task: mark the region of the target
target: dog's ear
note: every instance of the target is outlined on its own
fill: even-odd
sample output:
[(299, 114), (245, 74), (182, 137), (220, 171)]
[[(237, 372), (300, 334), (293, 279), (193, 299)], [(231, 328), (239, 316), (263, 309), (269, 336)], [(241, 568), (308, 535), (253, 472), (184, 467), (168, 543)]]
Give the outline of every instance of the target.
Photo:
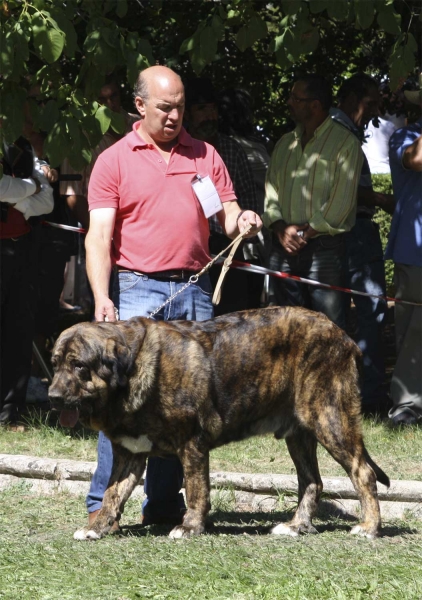
[(132, 363), (131, 353), (129, 348), (123, 343), (121, 341), (111, 337), (106, 340), (103, 350), (102, 362), (99, 373), (98, 373), (100, 377), (107, 380), (111, 388), (115, 389), (119, 387), (126, 387), (128, 380), (128, 376)]

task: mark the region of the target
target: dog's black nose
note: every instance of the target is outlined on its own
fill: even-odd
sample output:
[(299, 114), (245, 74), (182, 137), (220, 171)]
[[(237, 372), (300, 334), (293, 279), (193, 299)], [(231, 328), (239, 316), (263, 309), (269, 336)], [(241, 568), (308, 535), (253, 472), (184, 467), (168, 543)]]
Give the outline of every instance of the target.
[(54, 386), (50, 386), (50, 387), (48, 391), (48, 396), (50, 403), (53, 408), (60, 408), (63, 406), (64, 402), (63, 394), (61, 390), (56, 389)]

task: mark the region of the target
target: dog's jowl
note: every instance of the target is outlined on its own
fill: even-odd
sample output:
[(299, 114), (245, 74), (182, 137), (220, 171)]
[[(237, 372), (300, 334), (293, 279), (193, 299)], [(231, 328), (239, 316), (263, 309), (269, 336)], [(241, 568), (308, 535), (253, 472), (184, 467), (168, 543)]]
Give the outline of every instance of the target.
[(380, 529), (380, 516), (376, 480), (389, 486), (389, 479), (367, 454), (362, 437), (357, 365), (361, 352), (350, 338), (323, 315), (300, 308), (269, 308), (230, 314), (205, 322), (158, 322), (141, 317), (115, 323), (81, 323), (63, 332), (56, 343), (53, 354), (54, 377), (49, 393), (52, 406), (62, 409), (62, 422), (71, 426), (79, 418), (83, 425), (103, 432), (111, 439), (114, 455), (113, 470), (101, 509), (93, 525), (75, 533), (76, 539), (98, 539), (107, 534), (115, 520), (119, 520), (127, 500), (143, 473), (148, 455), (178, 454), (184, 468), (187, 506), (183, 524), (175, 527), (170, 535), (176, 539), (204, 532), (206, 516), (210, 508), (209, 453), (215, 447), (251, 436), (272, 433), (278, 438), (284, 438), (297, 471), (299, 488), (298, 506), (292, 521), (274, 527), (271, 533), (293, 535), (315, 531), (312, 522), (322, 490), (317, 460), (317, 442), (323, 445), (349, 476), (359, 496), (362, 509), (362, 521), (351, 532), (369, 537), (376, 537)]

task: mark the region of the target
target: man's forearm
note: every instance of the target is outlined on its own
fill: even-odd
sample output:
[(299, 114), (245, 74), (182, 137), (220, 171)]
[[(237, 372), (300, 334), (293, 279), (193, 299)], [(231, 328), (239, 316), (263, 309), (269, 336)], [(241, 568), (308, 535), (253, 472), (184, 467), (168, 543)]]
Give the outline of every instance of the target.
[(66, 203), (68, 207), (77, 220), (81, 224), (83, 228), (88, 229), (89, 225), (89, 217), (88, 204), (87, 200), (85, 196), (77, 195), (67, 195), (66, 198)]
[(372, 187), (359, 186), (358, 191), (358, 206), (364, 206), (369, 208), (373, 208), (378, 207), (390, 214), (393, 214), (395, 206), (395, 200), (393, 194), (385, 194), (374, 191)]
[(0, 180), (0, 202), (7, 202), (13, 204), (34, 194), (39, 190), (36, 182), (32, 177), (24, 179), (16, 178), (8, 175), (4, 175)]
[(86, 266), (88, 279), (96, 302), (100, 299), (109, 296), (109, 285), (111, 273), (111, 266), (110, 247), (107, 247), (104, 243), (92, 238), (88, 232), (85, 243), (86, 251)]

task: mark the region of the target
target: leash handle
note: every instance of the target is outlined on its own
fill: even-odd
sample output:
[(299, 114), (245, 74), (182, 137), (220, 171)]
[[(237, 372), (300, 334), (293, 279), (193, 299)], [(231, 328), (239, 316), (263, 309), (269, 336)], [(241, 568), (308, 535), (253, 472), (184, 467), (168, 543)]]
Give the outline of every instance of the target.
[[(239, 234), (231, 244), (217, 256), (215, 260), (222, 254), (227, 251), (227, 249), (231, 247), (230, 253), (229, 253), (222, 266), (221, 272), (216, 285), (212, 299), (212, 304), (217, 305), (220, 303), (222, 294), (222, 289), (224, 281), (226, 275), (229, 270), (233, 260), (234, 255), (239, 245), (242, 241), (244, 237), (250, 230), (252, 226), (249, 224), (247, 228), (243, 232)], [(212, 262), (209, 266), (211, 266)]]

